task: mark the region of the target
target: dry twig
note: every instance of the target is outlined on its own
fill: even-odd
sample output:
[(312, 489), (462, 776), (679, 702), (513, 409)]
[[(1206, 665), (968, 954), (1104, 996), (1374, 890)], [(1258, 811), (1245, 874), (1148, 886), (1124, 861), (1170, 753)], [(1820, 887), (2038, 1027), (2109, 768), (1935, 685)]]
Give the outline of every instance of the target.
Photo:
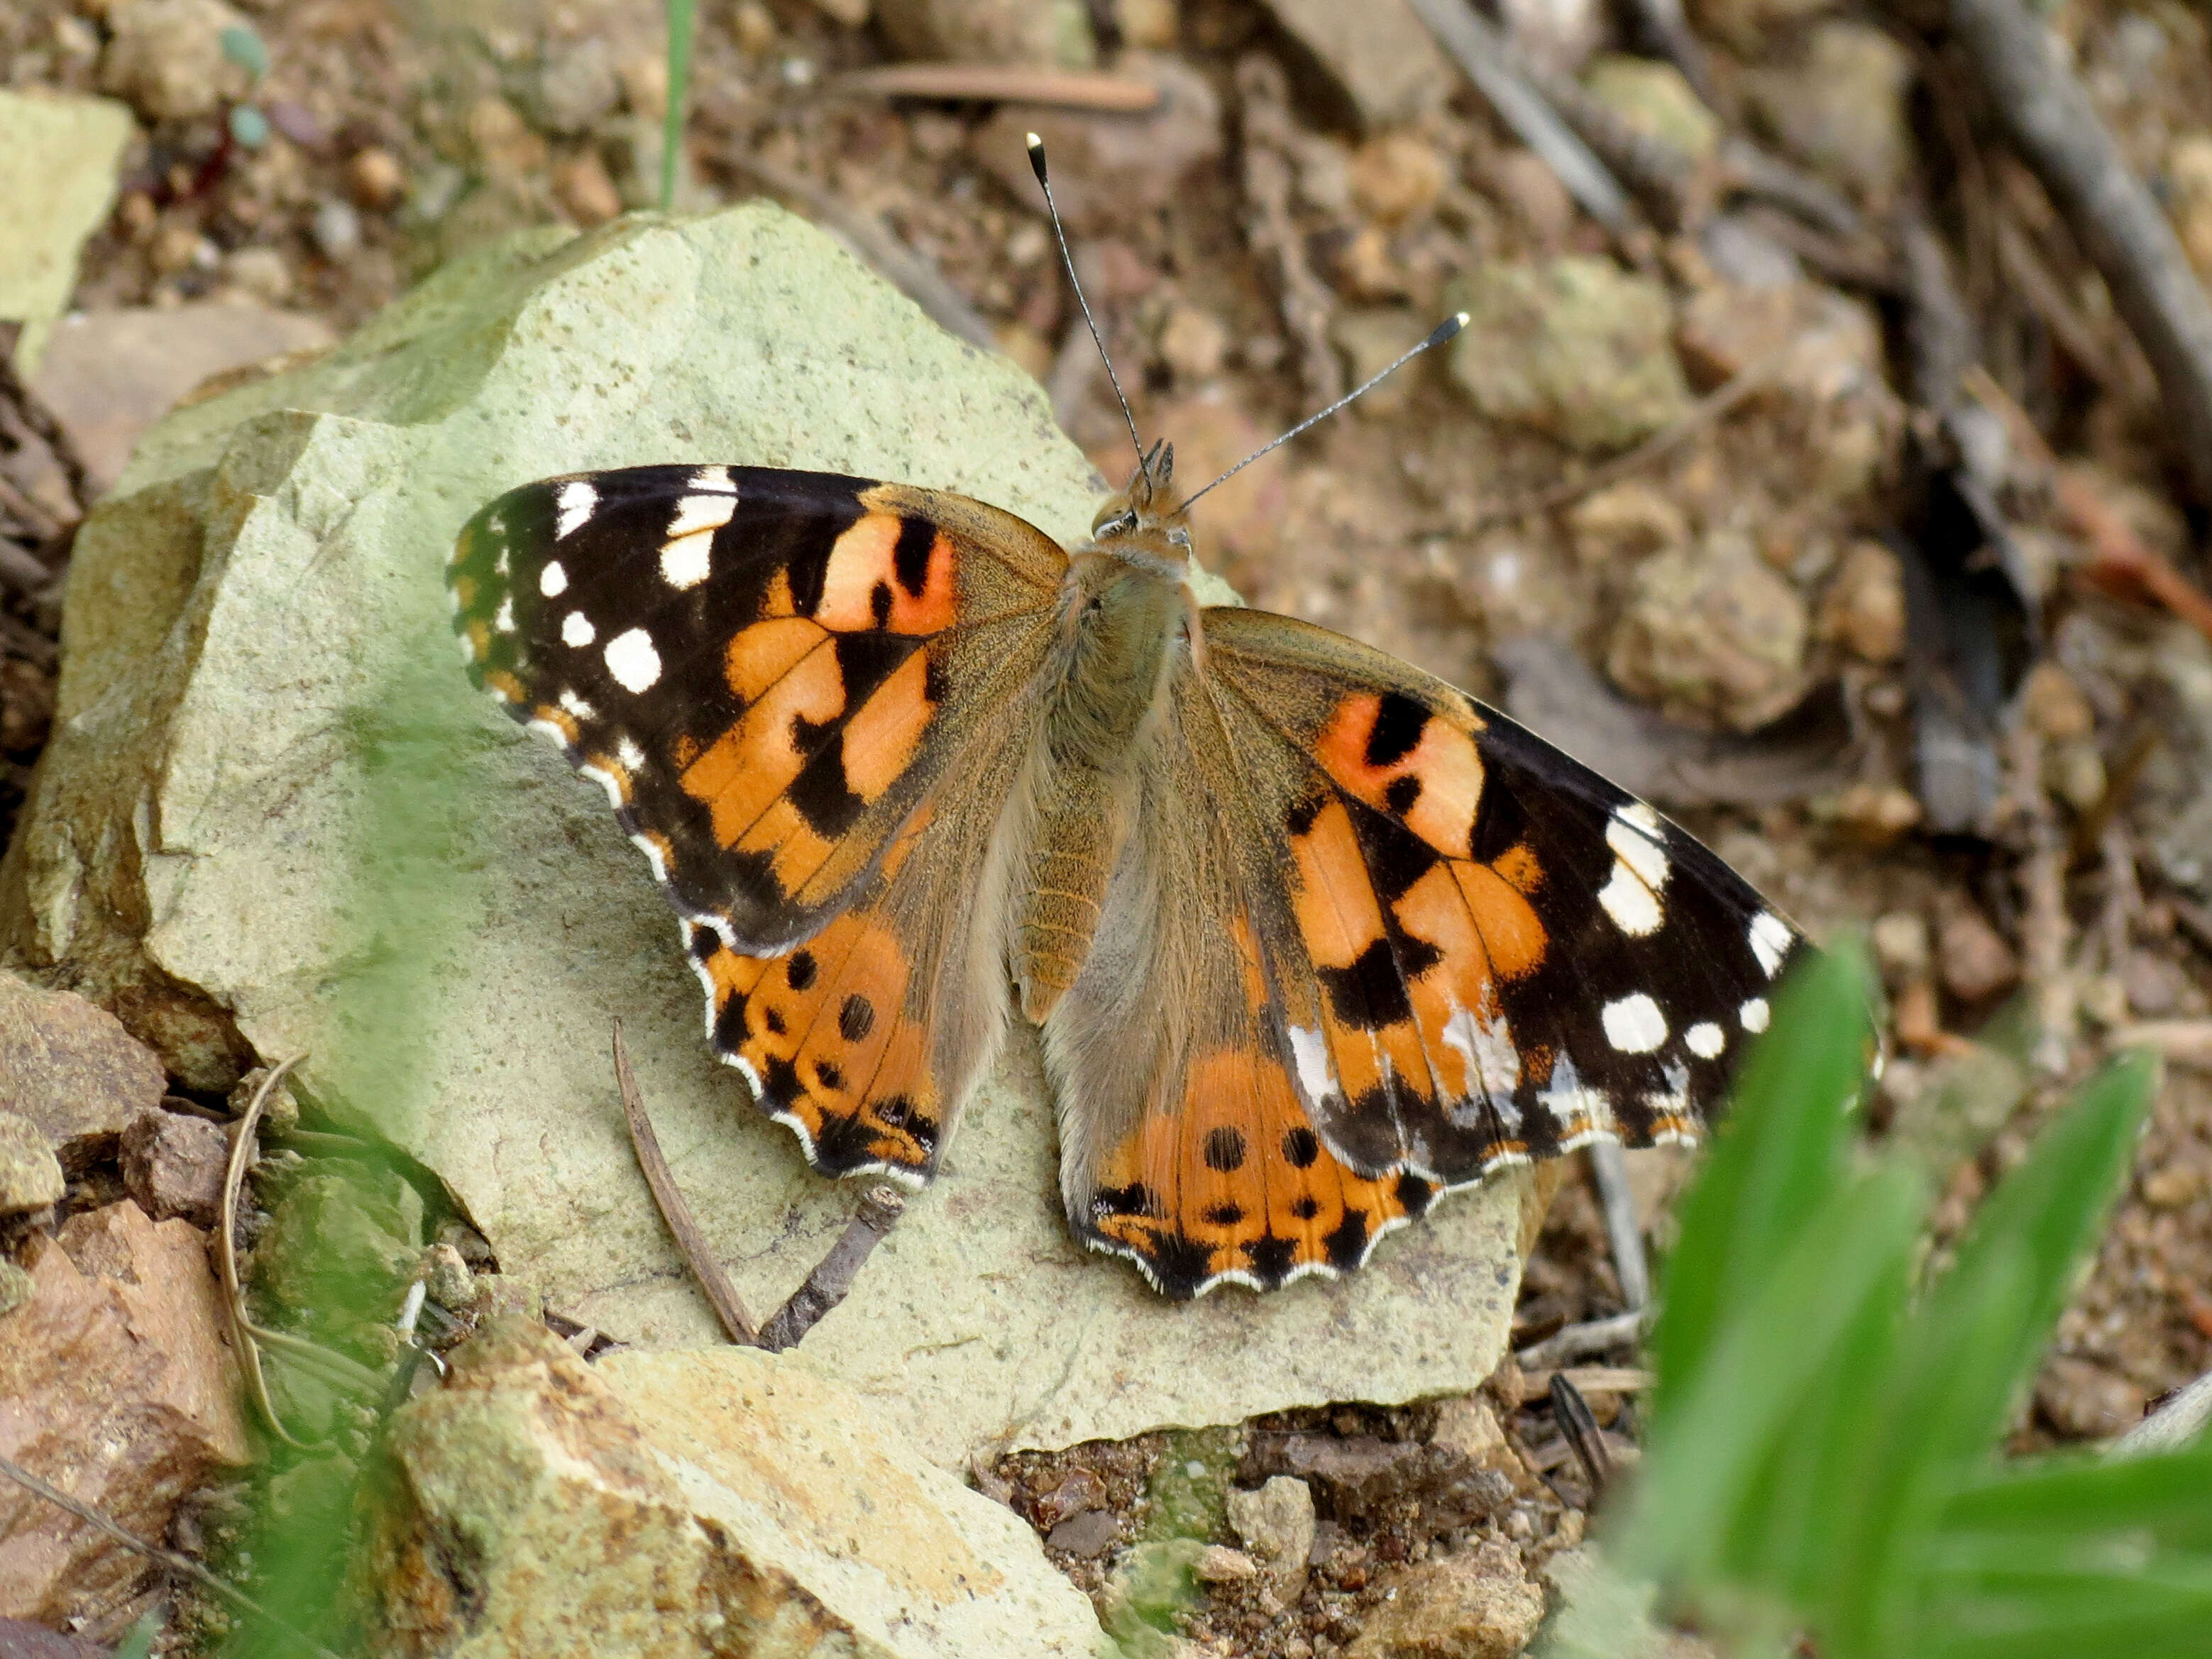
[(57, 1488), (3, 1455), (0, 1457), (0, 1474), (40, 1498), (73, 1515), (170, 1574), (192, 1583), (285, 1636), (322, 1659), (338, 1659), (331, 1650), (264, 1608), (244, 1593), (190, 1558), (147, 1542), (93, 1507)]
[(763, 1339), (696, 1219), (662, 1153), (627, 1056), (621, 1021), (613, 1024), (612, 1047), (616, 1075), (634, 1150), (657, 1206), (684, 1259), (713, 1307), (730, 1341), (741, 1346), (763, 1346)]
[(1111, 113), (1144, 113), (1158, 108), (1163, 97), (1158, 85), (1139, 77), (1109, 72), (1051, 70), (1024, 65), (948, 63), (903, 63), (845, 74), (831, 83), (832, 91), (953, 100), (1000, 100)]
[(1641, 1228), (1638, 1224), (1633, 1195), (1629, 1184), (1625, 1151), (1617, 1140), (1601, 1138), (1589, 1144), (1591, 1170), (1597, 1187), (1620, 1291), (1629, 1310), (1641, 1310), (1650, 1300), (1650, 1284)]
[(1638, 1340), (1650, 1320), (1650, 1306), (1598, 1321), (1568, 1326), (1515, 1355), (1516, 1363), (1526, 1372), (1557, 1366), (1571, 1360), (1607, 1352)]
[(1990, 103), (2106, 282), (2115, 307), (2138, 341), (2159, 381), (2177, 445), (2200, 497), (2212, 503), (2212, 306), (2163, 212), (2119, 150), (2082, 88), (2057, 53), (2050, 30), (2015, 0), (1949, 0), (1949, 24), (1966, 46)]
[(2157, 603), (2212, 639), (2212, 598), (2196, 587), (2173, 565), (2144, 544), (2127, 521), (2080, 476), (2063, 470), (2056, 480), (2056, 500), (2063, 516), (2090, 547), (2094, 559), (2078, 573), (2082, 580), (2113, 596)]
[(236, 1256), (235, 1238), (238, 1200), (244, 1173), (253, 1155), (255, 1129), (270, 1095), (305, 1054), (295, 1054), (267, 1071), (234, 1131), (222, 1194), (217, 1227), (218, 1261), (225, 1293), (223, 1302), (233, 1344), (252, 1399), (278, 1438), (297, 1449), (312, 1449), (311, 1445), (293, 1437), (281, 1420), (268, 1391), (252, 1325), (246, 1311)]
[(810, 1329), (846, 1297), (866, 1258), (896, 1224), (903, 1212), (903, 1198), (895, 1187), (880, 1182), (864, 1190), (857, 1212), (842, 1234), (798, 1289), (768, 1321), (760, 1335), (760, 1346), (776, 1352), (796, 1345)]

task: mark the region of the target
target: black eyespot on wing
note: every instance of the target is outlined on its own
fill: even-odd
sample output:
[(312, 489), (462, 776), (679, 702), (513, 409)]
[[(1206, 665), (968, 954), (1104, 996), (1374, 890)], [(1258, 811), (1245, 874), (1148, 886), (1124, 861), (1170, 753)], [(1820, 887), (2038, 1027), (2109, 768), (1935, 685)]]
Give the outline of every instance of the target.
[(848, 1042), (858, 1042), (867, 1036), (874, 1023), (873, 1005), (866, 996), (855, 993), (847, 996), (840, 1008), (838, 1021), (840, 1033)]
[(1390, 811), (1401, 816), (1410, 811), (1418, 801), (1422, 792), (1422, 781), (1418, 776), (1409, 773), (1393, 779), (1385, 790), (1385, 801)]
[(1287, 1275), (1293, 1263), (1297, 1247), (1294, 1241), (1268, 1233), (1244, 1245), (1245, 1253), (1255, 1275), (1270, 1289), (1280, 1285)]
[(1286, 1131), (1283, 1138), (1282, 1151), (1285, 1158), (1293, 1167), (1303, 1169), (1311, 1166), (1320, 1154), (1320, 1142), (1311, 1127), (1301, 1125)]
[(878, 629), (884, 628), (890, 620), (894, 601), (890, 585), (879, 581), (871, 589), (870, 609), (873, 626)]
[(1384, 692), (1365, 746), (1364, 759), (1370, 767), (1389, 766), (1414, 749), (1431, 715), (1425, 706), (1398, 692)]
[(810, 952), (803, 949), (793, 952), (785, 963), (785, 973), (787, 982), (793, 989), (804, 992), (812, 984), (817, 972), (817, 962)]
[(1241, 1206), (1232, 1202), (1226, 1202), (1209, 1207), (1204, 1213), (1204, 1218), (1209, 1224), (1218, 1226), (1234, 1226), (1243, 1219), (1244, 1212)]
[(814, 1066), (819, 1087), (834, 1093), (842, 1091), (845, 1081), (842, 1070), (833, 1063), (826, 1061), (817, 1061)]
[(1434, 1188), (1429, 1182), (1408, 1171), (1401, 1173), (1397, 1178), (1395, 1189), (1396, 1198), (1408, 1217), (1418, 1217), (1427, 1208), (1434, 1195)]
[(1231, 1172), (1243, 1166), (1247, 1156), (1247, 1145), (1244, 1135), (1233, 1127), (1223, 1126), (1212, 1130), (1206, 1138), (1203, 1152), (1205, 1161), (1209, 1167), (1219, 1172)]
[(1340, 1271), (1349, 1272), (1358, 1267), (1364, 1255), (1369, 1236), (1368, 1218), (1365, 1211), (1347, 1207), (1341, 1224), (1323, 1238), (1330, 1263)]
[(1310, 1194), (1301, 1196), (1293, 1201), (1291, 1206), (1292, 1214), (1298, 1219), (1309, 1221), (1319, 1214), (1320, 1207), (1318, 1200)]
[(1091, 1206), (1094, 1215), (1100, 1218), (1119, 1216), (1157, 1216), (1164, 1213), (1157, 1195), (1142, 1182), (1133, 1182), (1121, 1188), (1102, 1188), (1092, 1195)]
[(781, 1011), (772, 1005), (764, 1006), (763, 1016), (763, 1025), (769, 1033), (779, 1036), (784, 1035), (787, 1030), (787, 1024)]
[(1441, 952), (1427, 942), (1407, 934), (1400, 942), (1396, 953), (1389, 937), (1374, 939), (1349, 966), (1340, 969), (1316, 967), (1315, 971), (1329, 999), (1333, 1012), (1346, 1024), (1372, 1031), (1412, 1018), (1405, 980), (1419, 976), (1441, 959)]

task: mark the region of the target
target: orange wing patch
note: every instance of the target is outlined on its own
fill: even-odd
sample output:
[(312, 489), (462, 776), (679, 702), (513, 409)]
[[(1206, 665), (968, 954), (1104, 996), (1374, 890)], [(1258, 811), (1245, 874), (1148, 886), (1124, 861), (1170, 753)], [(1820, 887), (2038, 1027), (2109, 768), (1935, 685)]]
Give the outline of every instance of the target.
[(896, 936), (871, 911), (836, 918), (805, 945), (779, 957), (750, 957), (730, 950), (709, 927), (691, 930), (692, 957), (709, 993), (712, 1039), (719, 1054), (746, 1075), (763, 1109), (799, 1133), (811, 1164), (823, 1174), (836, 1176), (877, 1170), (926, 1179), (935, 1164), (943, 1112), (929, 1063), (927, 1033), (902, 1012), (912, 964)]

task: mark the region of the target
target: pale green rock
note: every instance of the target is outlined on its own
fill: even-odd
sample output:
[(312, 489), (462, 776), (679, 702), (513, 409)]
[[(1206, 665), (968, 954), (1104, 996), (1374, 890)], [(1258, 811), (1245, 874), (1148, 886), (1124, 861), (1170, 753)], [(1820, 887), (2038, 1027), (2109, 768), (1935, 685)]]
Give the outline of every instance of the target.
[(1484, 265), (1455, 287), (1458, 302), (1469, 313), (1469, 322), (1451, 347), (1450, 372), (1480, 410), (1492, 419), (1533, 428), (1589, 454), (1624, 449), (1679, 418), (1689, 407), (1689, 392), (1670, 342), (1672, 315), (1666, 291), (1656, 281), (1626, 272), (1603, 258), (1564, 257), (1547, 260)]
[(1674, 65), (1656, 59), (1609, 52), (1595, 58), (1583, 75), (1585, 89), (1635, 133), (1662, 142), (1692, 161), (1704, 161), (1715, 153), (1723, 131), (1720, 121)]
[(0, 91), (0, 319), (25, 325), (13, 358), (15, 371), (26, 380), (33, 374), (52, 325), (67, 307), (83, 241), (105, 219), (114, 198), (120, 156), (134, 125), (126, 106), (104, 99)]
[[(754, 1112), (739, 1075), (713, 1060), (672, 915), (596, 788), (466, 685), (450, 628), (441, 571), (454, 533), (477, 506), (514, 484), (553, 473), (658, 460), (820, 467), (967, 491), (1072, 540), (1088, 530), (1098, 482), (1015, 366), (950, 337), (817, 232), (773, 207), (755, 204), (687, 223), (632, 217), (574, 240), (531, 234), (449, 267), (314, 364), (175, 412), (155, 428), (76, 544), (57, 732), (0, 882), (0, 950), (70, 970), (118, 1007), (166, 996), (162, 1045), (173, 1071), (217, 1066), (227, 1018), (264, 1057), (307, 1053), (295, 1079), (304, 1103), (386, 1135), (443, 1179), (499, 1255), (565, 1313), (647, 1348), (714, 1344), (717, 1330), (653, 1211), (628, 1141), (607, 1056), (611, 1019), (619, 1015), (664, 1151), (749, 1307), (763, 1316), (798, 1285), (850, 1217), (854, 1195), (812, 1176), (788, 1133)], [(1033, 1042), (1018, 1041), (969, 1111), (945, 1166), (805, 1350), (946, 1465), (985, 1445), (1054, 1446), (1339, 1399), (1390, 1401), (1474, 1388), (1499, 1358), (1517, 1285), (1517, 1186), (1493, 1183), (1385, 1242), (1364, 1273), (1259, 1297), (1231, 1289), (1190, 1306), (1158, 1299), (1128, 1267), (1073, 1244), (1059, 1209), (1053, 1125)]]

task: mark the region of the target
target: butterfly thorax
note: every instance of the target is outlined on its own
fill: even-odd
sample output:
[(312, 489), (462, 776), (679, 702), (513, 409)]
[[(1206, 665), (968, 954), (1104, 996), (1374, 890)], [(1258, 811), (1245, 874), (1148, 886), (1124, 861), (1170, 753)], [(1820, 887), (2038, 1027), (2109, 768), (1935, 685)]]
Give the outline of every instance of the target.
[(1174, 677), (1188, 663), (1197, 626), (1197, 606), (1186, 581), (1187, 563), (1158, 526), (1148, 520), (1077, 550), (1062, 586), (1059, 633), (1044, 683), (1053, 688), (1030, 769), (1028, 806), (1036, 826), (1024, 869), (1018, 875), (1014, 972), (1025, 1018), (1041, 1023), (1088, 957), (1109, 878), (1133, 822), (1141, 758), (1158, 738)]

